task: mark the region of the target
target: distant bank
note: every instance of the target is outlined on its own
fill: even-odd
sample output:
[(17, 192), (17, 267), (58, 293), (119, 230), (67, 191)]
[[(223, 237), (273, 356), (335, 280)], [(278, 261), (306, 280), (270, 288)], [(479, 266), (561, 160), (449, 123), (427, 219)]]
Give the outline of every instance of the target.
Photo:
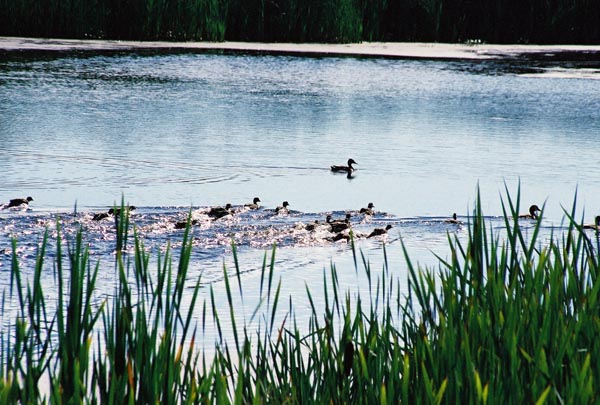
[(319, 56), (345, 56), (416, 59), (464, 59), (477, 60), (526, 56), (550, 59), (562, 54), (577, 55), (577, 59), (593, 60), (600, 61), (600, 46), (576, 45), (515, 45), (416, 43), (397, 43), (375, 42), (351, 44), (313, 44), (230, 42), (171, 42), (92, 40), (54, 39), (14, 37), (0, 37), (0, 52), (23, 51), (69, 52), (74, 51), (140, 51), (147, 50), (181, 52), (208, 52)]

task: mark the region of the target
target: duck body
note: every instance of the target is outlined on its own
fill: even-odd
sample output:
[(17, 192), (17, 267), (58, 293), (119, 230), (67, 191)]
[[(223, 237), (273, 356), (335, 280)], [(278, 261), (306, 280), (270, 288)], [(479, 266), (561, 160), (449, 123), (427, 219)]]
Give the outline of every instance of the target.
[(371, 201), (366, 208), (361, 208), (359, 212), (362, 214), (369, 215), (373, 215), (373, 211), (374, 205)]
[(454, 212), (452, 218), (444, 220), (445, 223), (458, 224), (462, 224), (462, 221), (458, 220), (457, 218), (457, 214), (455, 213)]
[(252, 203), (249, 203), (244, 205), (245, 207), (253, 210), (256, 209), (260, 208), (260, 206), (258, 203), (262, 201), (257, 197), (255, 197)]
[[(179, 221), (175, 223), (175, 229), (185, 229), (187, 226), (188, 221)], [(195, 219), (190, 222), (190, 225), (196, 225), (198, 222), (199, 221)]]
[(115, 210), (111, 209), (108, 212), (96, 213), (92, 218), (93, 221), (100, 221), (104, 219), (108, 218), (112, 216), (114, 211)]
[(228, 215), (231, 215), (231, 211), (232, 205), (228, 202), (225, 207), (214, 207), (209, 210), (207, 214), (210, 217), (214, 219), (218, 219)]
[(331, 171), (333, 172), (337, 172), (350, 173), (354, 171), (355, 170), (352, 165), (357, 164), (354, 160), (350, 158), (347, 163), (347, 166), (339, 165), (332, 165), (331, 167)]
[(308, 231), (314, 231), (321, 225), (318, 220), (316, 220), (312, 223), (311, 223), (304, 225), (304, 229)]
[(392, 228), (392, 224), (388, 224), (385, 229), (383, 228), (376, 228), (366, 237), (369, 238), (379, 236), (386, 234), (387, 234), (387, 231)]
[(34, 201), (32, 197), (29, 196), (25, 198), (20, 198), (12, 199), (7, 203), (5, 208), (19, 207), (20, 206), (25, 205), (29, 206), (28, 205), (30, 201)]
[(280, 206), (276, 207), (275, 212), (278, 214), (287, 214), (289, 213), (289, 209), (287, 207), (289, 206), (289, 202), (287, 201), (283, 201), (282, 206)]
[(582, 226), (584, 230), (585, 229), (590, 229), (599, 230), (600, 228), (600, 215), (595, 217), (595, 223), (593, 224), (585, 224)]
[(350, 226), (350, 222), (351, 214), (347, 213), (349, 214), (346, 214), (346, 218), (343, 220), (332, 220), (332, 216), (331, 215), (327, 215), (326, 220), (327, 223), (330, 227), (330, 231), (334, 233), (338, 233), (349, 228)]
[(541, 212), (541, 210), (536, 204), (530, 206), (528, 214), (523, 214), (519, 215), (519, 218), (528, 219), (538, 219), (538, 212)]

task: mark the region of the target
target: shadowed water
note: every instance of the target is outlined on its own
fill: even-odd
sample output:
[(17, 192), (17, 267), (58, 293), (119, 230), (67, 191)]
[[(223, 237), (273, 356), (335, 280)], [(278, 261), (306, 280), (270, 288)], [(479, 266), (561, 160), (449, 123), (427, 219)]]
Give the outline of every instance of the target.
[[(4, 53), (0, 58), (0, 200), (33, 195), (29, 210), (0, 210), (0, 283), (10, 285), (11, 237), (18, 239), (18, 255), (24, 269), (32, 269), (38, 244), (46, 227), (54, 234), (58, 217), (68, 238), (82, 227), (93, 258), (104, 265), (98, 288), (111, 295), (116, 281), (112, 263), (115, 245), (112, 219), (92, 221), (93, 215), (125, 200), (137, 207), (130, 219), (150, 253), (179, 248), (183, 231), (174, 227), (192, 211), (194, 243), (191, 283), (202, 274), (203, 286), (213, 283), (222, 296), (222, 268), (233, 268), (230, 241), (236, 241), (246, 290), (245, 303), (251, 312), (259, 299), (255, 288), (264, 257), (275, 243), (277, 276), (283, 280), (283, 296), (304, 294), (305, 284), (318, 291), (331, 261), (339, 270), (342, 289), (358, 290), (363, 284), (347, 241), (332, 241), (328, 230), (306, 231), (302, 226), (331, 214), (338, 220), (350, 211), (359, 249), (378, 271), (384, 263), (382, 244), (386, 242), (388, 267), (404, 281), (407, 275), (400, 237), (416, 261), (433, 265), (436, 254), (447, 256), (447, 233), (463, 238), (466, 227), (443, 222), (455, 212), (466, 222), (480, 186), (484, 212), (494, 226), (502, 226), (500, 198), (506, 184), (513, 194), (521, 182), (522, 212), (532, 203), (544, 205), (544, 229), (549, 233), (561, 222), (564, 207), (570, 208), (576, 189), (580, 216), (590, 222), (600, 210), (600, 175), (596, 147), (600, 126), (600, 83), (594, 60), (583, 65), (522, 59), (459, 62), (269, 56), (142, 53), (96, 53), (32, 54)], [(235, 214), (215, 221), (206, 215), (208, 208), (230, 202), (238, 208)], [(350, 156), (359, 163), (352, 178), (329, 172), (330, 164), (345, 164)], [(238, 209), (260, 195), (264, 208), (254, 212)], [(374, 228), (394, 225), (385, 238), (365, 238)], [(290, 215), (275, 215), (274, 208), (285, 200), (290, 201)], [(377, 211), (371, 218), (356, 213), (371, 201)], [(47, 277), (53, 279), (49, 259)]]

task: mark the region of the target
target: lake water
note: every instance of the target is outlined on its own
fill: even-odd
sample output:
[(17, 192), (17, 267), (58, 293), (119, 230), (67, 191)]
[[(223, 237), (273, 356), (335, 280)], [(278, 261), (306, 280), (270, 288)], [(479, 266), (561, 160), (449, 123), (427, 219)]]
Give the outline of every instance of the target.
[[(191, 209), (196, 220), (191, 282), (202, 274), (204, 299), (211, 284), (218, 299), (224, 301), (222, 267), (233, 268), (230, 240), (236, 240), (245, 293), (244, 305), (250, 313), (258, 301), (258, 286), (263, 255), (276, 243), (276, 279), (282, 279), (283, 298), (305, 296), (305, 285), (318, 292), (330, 263), (336, 263), (342, 290), (357, 291), (365, 280), (355, 272), (352, 253), (345, 241), (331, 243), (329, 231), (307, 232), (300, 227), (330, 214), (339, 219), (351, 211), (354, 231), (365, 236), (375, 227), (393, 226), (386, 238), (358, 238), (357, 245), (378, 272), (382, 267), (385, 242), (391, 272), (403, 283), (407, 278), (400, 237), (416, 262), (434, 266), (434, 254), (447, 255), (447, 232), (464, 239), (465, 227), (443, 222), (455, 212), (466, 222), (480, 188), (484, 211), (492, 225), (501, 226), (501, 199), (507, 186), (514, 198), (520, 182), (522, 211), (531, 204), (544, 205), (544, 230), (560, 227), (564, 207), (570, 210), (576, 190), (580, 217), (589, 222), (600, 212), (600, 167), (597, 149), (600, 126), (600, 63), (527, 58), (469, 61), (450, 61), (234, 55), (144, 52), (25, 54), (8, 52), (0, 55), (0, 200), (31, 195), (34, 199), (28, 210), (0, 210), (0, 285), (10, 285), (11, 237), (17, 237), (22, 268), (31, 273), (38, 243), (44, 231), (60, 217), (69, 238), (82, 226), (94, 260), (99, 260), (107, 270), (101, 272), (99, 291), (111, 295), (116, 279), (112, 270), (114, 243), (111, 220), (93, 221), (92, 217), (124, 199), (137, 207), (131, 218), (149, 251), (179, 246), (183, 231), (175, 229), (175, 222), (184, 220)], [(209, 207), (231, 203), (238, 209), (258, 195), (264, 207), (256, 211), (244, 210), (215, 222), (205, 215)], [(344, 164), (350, 157), (359, 163), (352, 179), (329, 171), (330, 164)], [(285, 200), (290, 202), (290, 215), (275, 215), (273, 209)], [(356, 212), (373, 201), (376, 212), (371, 218)], [(48, 261), (48, 283), (53, 283)]]

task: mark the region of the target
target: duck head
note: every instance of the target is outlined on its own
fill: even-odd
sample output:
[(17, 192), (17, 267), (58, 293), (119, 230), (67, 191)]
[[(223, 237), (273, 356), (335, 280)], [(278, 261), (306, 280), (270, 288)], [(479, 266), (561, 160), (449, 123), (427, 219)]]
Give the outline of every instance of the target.
[(530, 214), (533, 218), (537, 218), (537, 212), (541, 212), (541, 210), (536, 204), (530, 206), (529, 211)]

